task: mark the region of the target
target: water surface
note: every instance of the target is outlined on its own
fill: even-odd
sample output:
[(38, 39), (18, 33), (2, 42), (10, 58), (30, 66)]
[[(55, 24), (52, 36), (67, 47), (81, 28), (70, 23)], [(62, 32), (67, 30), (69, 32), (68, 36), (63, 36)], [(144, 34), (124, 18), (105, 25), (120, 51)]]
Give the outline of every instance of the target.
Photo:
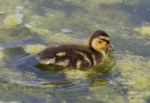
[[(109, 1), (101, 0), (25, 0), (0, 0), (0, 73), (0, 102), (5, 103), (150, 103), (150, 51), (150, 12), (150, 0), (107, 0)], [(113, 54), (115, 64), (109, 72), (105, 73), (101, 73), (92, 71), (70, 70), (60, 70), (54, 67), (49, 68), (49, 72), (46, 67), (44, 70), (36, 67), (37, 61), (34, 57), (36, 53), (46, 47), (69, 43), (86, 44), (92, 32), (98, 29), (103, 29), (111, 36), (113, 45), (114, 45), (116, 50)], [(108, 65), (105, 65), (98, 68), (106, 69)]]

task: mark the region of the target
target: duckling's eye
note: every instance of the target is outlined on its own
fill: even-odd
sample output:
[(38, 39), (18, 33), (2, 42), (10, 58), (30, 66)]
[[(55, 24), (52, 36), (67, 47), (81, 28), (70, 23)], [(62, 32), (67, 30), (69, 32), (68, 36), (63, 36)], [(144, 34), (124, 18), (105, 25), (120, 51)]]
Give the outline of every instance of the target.
[(100, 39), (106, 42), (108, 44), (110, 44), (110, 41), (104, 39)]
[(98, 41), (98, 43), (103, 43), (103, 41)]

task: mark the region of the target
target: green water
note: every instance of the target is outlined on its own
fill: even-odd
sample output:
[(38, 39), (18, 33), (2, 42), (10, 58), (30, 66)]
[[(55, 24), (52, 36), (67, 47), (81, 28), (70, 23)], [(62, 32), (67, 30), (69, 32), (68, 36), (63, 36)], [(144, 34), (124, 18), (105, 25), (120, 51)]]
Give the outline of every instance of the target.
[[(0, 0), (0, 103), (150, 103), (150, 30), (150, 0), (75, 0), (4, 0)], [(53, 67), (41, 69), (37, 68), (36, 64), (37, 62), (34, 56), (37, 52), (48, 46), (54, 46), (60, 44), (69, 44), (73, 43), (82, 44), (86, 44), (92, 32), (98, 29), (103, 29), (111, 36), (112, 40), (111, 40), (116, 50), (113, 54), (115, 65), (107, 62), (103, 65), (99, 67), (102, 70), (96, 72), (93, 70), (89, 71), (73, 70), (61, 70), (58, 68)], [(106, 73), (100, 73), (110, 68), (112, 69)]]

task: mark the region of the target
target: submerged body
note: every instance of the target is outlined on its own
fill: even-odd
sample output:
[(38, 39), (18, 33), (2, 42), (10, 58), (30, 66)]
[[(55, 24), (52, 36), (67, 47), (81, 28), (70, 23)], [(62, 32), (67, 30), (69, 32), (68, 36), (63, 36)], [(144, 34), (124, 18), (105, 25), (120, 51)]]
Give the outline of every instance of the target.
[(96, 65), (98, 65), (103, 62), (103, 61), (105, 57), (105, 52), (108, 50), (112, 50), (111, 46), (110, 45), (110, 39), (108, 35), (104, 32), (100, 30), (96, 30), (98, 31), (94, 32), (89, 42), (89, 46), (71, 45), (63, 45), (56, 47), (52, 47), (48, 48), (41, 52), (37, 54), (37, 58), (40, 64), (49, 65), (49, 64), (53, 64), (66, 67), (77, 68), (90, 68)]

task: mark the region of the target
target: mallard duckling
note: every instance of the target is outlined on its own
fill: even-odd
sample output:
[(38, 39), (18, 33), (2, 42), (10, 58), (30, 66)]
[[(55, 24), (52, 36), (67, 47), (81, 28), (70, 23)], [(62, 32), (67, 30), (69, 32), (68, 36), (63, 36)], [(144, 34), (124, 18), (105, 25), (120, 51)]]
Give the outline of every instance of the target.
[(48, 65), (51, 64), (57, 65), (65, 67), (76, 68), (90, 68), (94, 66), (98, 65), (104, 61), (106, 54), (104, 54), (108, 51), (112, 51), (113, 50), (111, 45), (110, 43), (110, 39), (109, 35), (105, 32), (101, 30), (96, 30), (92, 35), (89, 41), (89, 45), (88, 46), (72, 45), (63, 45), (56, 47), (52, 47), (48, 48), (37, 54), (37, 58), (40, 64)]

